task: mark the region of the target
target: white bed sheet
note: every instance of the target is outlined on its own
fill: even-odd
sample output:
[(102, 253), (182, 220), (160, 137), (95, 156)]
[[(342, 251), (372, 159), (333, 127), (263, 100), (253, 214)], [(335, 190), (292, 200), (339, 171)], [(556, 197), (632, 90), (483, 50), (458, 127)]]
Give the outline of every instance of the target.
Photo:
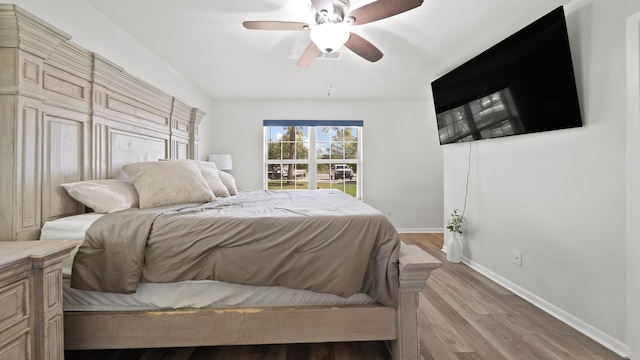
[[(65, 311), (130, 311), (183, 308), (224, 307), (255, 307), (278, 306), (323, 305), (351, 305), (374, 304), (378, 303), (366, 294), (356, 294), (348, 298), (344, 298), (330, 294), (324, 294), (303, 290), (297, 290), (279, 287), (252, 286), (205, 280), (161, 284), (151, 283), (141, 283), (135, 294), (122, 294), (87, 291), (70, 288), (69, 283), (74, 252), (63, 262), (64, 285), (63, 306)], [(41, 231), (40, 240), (75, 240), (84, 239), (84, 234), (91, 224), (102, 215), (90, 213), (68, 217), (46, 222)]]
[[(81, 214), (57, 219), (52, 221), (46, 221), (41, 230), (40, 240), (83, 240), (86, 232), (92, 223), (105, 214), (91, 213), (84, 213), (86, 214)], [(64, 261), (62, 265), (64, 277), (70, 277), (73, 259), (77, 251), (77, 246)]]

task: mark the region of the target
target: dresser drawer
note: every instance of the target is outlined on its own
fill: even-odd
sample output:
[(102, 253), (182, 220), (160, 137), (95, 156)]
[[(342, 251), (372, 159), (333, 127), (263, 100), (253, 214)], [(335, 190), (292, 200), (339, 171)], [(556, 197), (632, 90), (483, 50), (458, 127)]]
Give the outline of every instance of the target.
[(47, 360), (64, 360), (62, 292), (62, 261), (80, 242), (59, 240), (49, 241), (0, 241), (0, 360), (22, 360), (26, 359)]
[(27, 331), (25, 331), (18, 336), (12, 339), (5, 342), (0, 342), (0, 360), (28, 360), (32, 359), (31, 353), (30, 342), (30, 333)]
[(29, 309), (29, 283), (27, 279), (23, 279), (8, 285), (0, 289), (0, 343), (4, 342), (8, 337), (12, 337), (16, 333), (28, 327)]

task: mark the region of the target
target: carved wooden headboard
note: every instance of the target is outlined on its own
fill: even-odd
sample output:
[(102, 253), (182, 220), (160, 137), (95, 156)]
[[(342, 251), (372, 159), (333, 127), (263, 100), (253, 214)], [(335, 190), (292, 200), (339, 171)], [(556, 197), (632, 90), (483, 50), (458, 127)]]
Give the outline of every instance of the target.
[(59, 184), (87, 179), (122, 178), (121, 167), (127, 163), (157, 160), (163, 158), (198, 158), (198, 125), (204, 116), (203, 112), (156, 88), (128, 73), (124, 69), (108, 60), (73, 43), (70, 36), (14, 5), (0, 3), (0, 240), (24, 240), (37, 239), (42, 225), (47, 220), (84, 212), (84, 207), (69, 196)]

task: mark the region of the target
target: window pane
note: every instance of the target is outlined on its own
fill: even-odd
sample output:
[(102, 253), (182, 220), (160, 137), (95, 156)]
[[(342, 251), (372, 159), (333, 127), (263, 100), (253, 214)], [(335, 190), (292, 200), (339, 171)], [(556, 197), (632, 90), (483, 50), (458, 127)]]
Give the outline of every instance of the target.
[(275, 159), (273, 160), (281, 159), (281, 146), (279, 142), (275, 142), (277, 143), (269, 143), (268, 146), (268, 159)]
[(317, 159), (329, 159), (330, 157), (331, 147), (331, 143), (329, 142), (317, 142), (316, 146), (317, 148), (317, 152), (316, 150), (317, 155)]
[(308, 140), (304, 142), (297, 142), (296, 145), (296, 154), (295, 158), (298, 159), (308, 159), (309, 157), (309, 144)]
[(318, 164), (317, 167), (316, 177), (316, 181), (318, 184), (319, 188), (329, 188), (328, 185), (325, 187), (321, 186), (321, 182), (323, 184), (328, 184), (330, 179), (330, 165), (328, 164)]

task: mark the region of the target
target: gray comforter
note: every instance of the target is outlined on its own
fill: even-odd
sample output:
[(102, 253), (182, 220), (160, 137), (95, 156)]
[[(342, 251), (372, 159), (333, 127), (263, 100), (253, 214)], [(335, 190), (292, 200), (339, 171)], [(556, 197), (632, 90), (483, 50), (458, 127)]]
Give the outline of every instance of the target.
[(161, 283), (207, 279), (243, 284), (285, 287), (339, 295), (345, 297), (361, 292), (366, 293), (383, 305), (397, 306), (399, 240), (396, 230), (383, 214), (362, 202), (338, 191), (312, 190), (308, 191), (250, 191), (204, 204), (195, 204), (144, 210), (132, 209), (105, 215), (95, 222), (87, 232), (85, 240), (74, 259), (71, 286), (78, 289), (122, 293), (134, 293), (139, 282), (157, 282)]

